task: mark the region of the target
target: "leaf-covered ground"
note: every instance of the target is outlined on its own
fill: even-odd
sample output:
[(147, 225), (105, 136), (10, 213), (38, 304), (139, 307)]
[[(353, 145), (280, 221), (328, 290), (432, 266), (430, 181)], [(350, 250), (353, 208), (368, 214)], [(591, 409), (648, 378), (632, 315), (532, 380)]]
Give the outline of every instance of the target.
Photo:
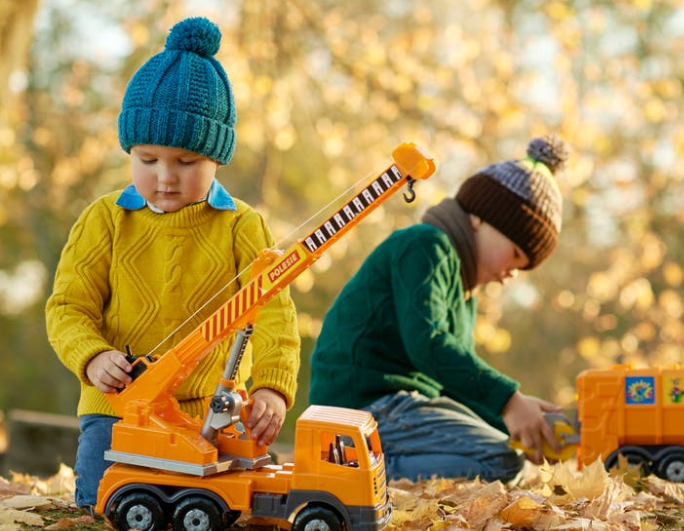
[[(386, 531), (413, 531), (429, 529), (436, 531), (475, 530), (488, 531), (509, 530), (559, 531), (588, 530), (608, 531), (619, 530), (684, 530), (684, 484), (665, 482), (654, 476), (640, 478), (637, 471), (624, 466), (608, 474), (599, 462), (579, 472), (574, 461), (526, 468), (524, 479), (514, 486), (493, 482), (436, 479), (417, 482), (401, 481), (390, 483), (394, 509), (393, 518)], [(73, 501), (74, 477), (71, 468), (62, 465), (58, 475), (45, 479), (19, 474), (0, 479), (0, 531), (52, 531), (65, 529), (99, 531), (109, 528), (105, 522), (75, 508)], [(254, 527), (246, 515), (237, 524), (248, 528)]]

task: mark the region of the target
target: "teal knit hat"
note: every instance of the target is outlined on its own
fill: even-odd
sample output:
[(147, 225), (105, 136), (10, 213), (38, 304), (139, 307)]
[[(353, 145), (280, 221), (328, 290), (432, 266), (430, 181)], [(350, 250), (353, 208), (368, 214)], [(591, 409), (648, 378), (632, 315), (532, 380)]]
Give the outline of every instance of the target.
[(200, 154), (226, 165), (234, 154), (236, 110), (229, 80), (221, 64), (213, 57), (219, 49), (221, 34), (219, 27), (205, 18), (198, 17), (185, 19), (174, 26), (168, 35), (164, 51), (152, 57), (140, 67), (128, 84), (118, 122), (120, 145), (129, 154), (131, 147), (140, 144), (147, 144), (182, 148)]

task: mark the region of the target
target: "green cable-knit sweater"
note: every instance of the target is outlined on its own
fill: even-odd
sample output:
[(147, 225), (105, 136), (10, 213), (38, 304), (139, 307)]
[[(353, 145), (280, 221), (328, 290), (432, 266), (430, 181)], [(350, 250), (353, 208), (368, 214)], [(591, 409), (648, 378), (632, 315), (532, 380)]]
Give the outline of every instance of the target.
[[(134, 354), (162, 354), (193, 330), (216, 309), (240, 289), (241, 281), (249, 281), (248, 273), (241, 275), (262, 249), (274, 245), (271, 233), (260, 215), (243, 202), (235, 200), (236, 210), (216, 210), (204, 202), (191, 205), (172, 213), (158, 214), (147, 208), (128, 210), (115, 205), (121, 191), (105, 195), (85, 210), (73, 227), (57, 268), (53, 292), (47, 303), (46, 314), (49, 339), (59, 358), (80, 379), (81, 391), (77, 414), (114, 414), (106, 397), (89, 382), (85, 372), (86, 365), (98, 353), (113, 349), (123, 351), (128, 344)], [(290, 408), (294, 400), (299, 362), (299, 339), (294, 305), (286, 289), (260, 310), (250, 343), (239, 370), (238, 385), (243, 386), (251, 376), (250, 390), (269, 388), (283, 393)], [(208, 353), (175, 394), (183, 410), (192, 416), (204, 414), (204, 399), (214, 393), (218, 378), (222, 375), (231, 344), (230, 338)], [(196, 311), (210, 299), (212, 303), (196, 315)]]
[(443, 231), (428, 224), (420, 224), (395, 232), (373, 251), (340, 293), (327, 314), (311, 359), (310, 403), (363, 408), (383, 396), (400, 390), (417, 391), (429, 398), (446, 395), (469, 407), (491, 425), (505, 431), (501, 411), (519, 384), (494, 369), (476, 354), (473, 335), (477, 305), (475, 297), (466, 299), (460, 273), (460, 260), (454, 246)]

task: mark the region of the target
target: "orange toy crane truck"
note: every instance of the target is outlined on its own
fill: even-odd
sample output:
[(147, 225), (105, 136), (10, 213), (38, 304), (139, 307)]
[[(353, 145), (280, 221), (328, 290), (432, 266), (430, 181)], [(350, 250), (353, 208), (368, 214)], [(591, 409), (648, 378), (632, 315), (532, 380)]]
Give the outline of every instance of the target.
[[(318, 227), (283, 253), (265, 249), (251, 266), (251, 280), (182, 341), (161, 356), (131, 357), (134, 380), (120, 393), (106, 395), (120, 420), (113, 427), (111, 448), (104, 457), (113, 462), (100, 483), (95, 511), (106, 516), (120, 530), (160, 531), (170, 525), (177, 531), (217, 531), (233, 524), (243, 510), (254, 516), (289, 522), (293, 531), (324, 529), (330, 531), (379, 531), (388, 523), (391, 512), (382, 451), (376, 421), (369, 413), (345, 408), (311, 406), (296, 420), (294, 464), (273, 465), (266, 447), (258, 445), (244, 426), (249, 406), (245, 393), (235, 389), (234, 378), (260, 308), (305, 270), (338, 239), (403, 185), (408, 184), (407, 202), (413, 199), (413, 185), (417, 179), (426, 179), (436, 171), (434, 161), (413, 144), (403, 144), (393, 151), (393, 163)], [(213, 347), (234, 333), (235, 338), (229, 359), (203, 421), (183, 413), (172, 393)]]

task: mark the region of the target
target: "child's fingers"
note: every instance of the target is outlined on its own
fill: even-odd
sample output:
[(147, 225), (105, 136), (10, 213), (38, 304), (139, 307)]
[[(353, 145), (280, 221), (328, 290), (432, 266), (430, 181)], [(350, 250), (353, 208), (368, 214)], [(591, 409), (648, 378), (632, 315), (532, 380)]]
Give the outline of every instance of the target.
[(272, 421), (272, 414), (265, 413), (256, 421), (252, 429), (252, 438), (257, 440), (258, 444), (263, 445), (269, 444), (273, 437), (274, 427)]
[(255, 429), (258, 433), (260, 430), (258, 424), (264, 414), (266, 410), (266, 405), (263, 401), (257, 400), (253, 400), (250, 408), (249, 415), (247, 422), (247, 427), (251, 429), (254, 433)]

